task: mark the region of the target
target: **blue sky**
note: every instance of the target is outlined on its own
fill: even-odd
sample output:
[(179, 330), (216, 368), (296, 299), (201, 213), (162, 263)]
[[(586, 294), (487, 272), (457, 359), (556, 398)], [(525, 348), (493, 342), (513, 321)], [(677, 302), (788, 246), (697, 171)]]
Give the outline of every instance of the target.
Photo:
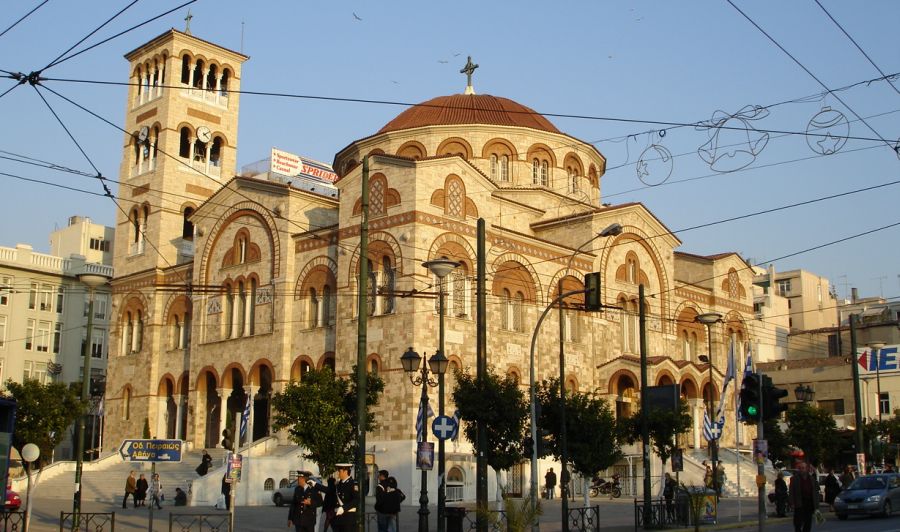
[[(605, 203), (644, 202), (672, 231), (897, 180), (900, 161), (890, 146), (900, 137), (900, 93), (883, 80), (822, 98), (823, 88), (725, 1), (665, 2), (390, 2), (200, 1), (191, 6), (193, 34), (233, 49), (243, 49), (251, 58), (243, 69), (242, 89), (414, 103), (463, 90), (466, 78), (458, 72), (469, 54), (480, 66), (475, 75), (476, 91), (511, 98), (540, 112), (587, 116), (593, 118), (550, 118), (561, 130), (596, 145), (609, 161), (601, 186)], [(897, 207), (900, 185), (891, 186), (678, 234), (684, 251), (701, 254), (736, 251), (754, 262), (763, 262), (900, 221)], [(400, 106), (247, 96), (241, 98), (238, 166), (264, 158), (273, 145), (327, 162), (350, 141), (372, 134), (404, 108)], [(812, 0), (790, 2), (733, 1), (831, 89), (878, 77), (877, 71)], [(28, 72), (41, 68), (123, 6), (126, 2), (52, 0), (0, 38), (0, 70)], [(804, 268), (831, 278), (842, 297), (855, 285), (863, 295), (900, 296), (900, 228), (896, 227), (775, 262), (777, 270)], [(109, 200), (0, 175), (4, 203), (0, 213), (0, 246), (25, 241), (46, 252), (49, 232), (75, 213), (112, 225), (116, 209)], [(29, 85), (24, 85), (0, 99), (0, 149), (87, 171), (92, 169)], [(819, 0), (887, 75), (900, 71), (896, 26), (900, 19), (900, 3), (887, 1), (845, 2)], [(129, 68), (121, 55), (171, 27), (184, 28), (185, 8), (45, 71), (45, 77), (126, 81)], [(47, 93), (46, 97), (104, 175), (118, 177), (122, 133)], [(839, 152), (825, 156), (813, 152), (803, 134), (769, 133), (763, 148), (762, 132), (719, 131), (600, 119), (605, 118), (681, 123), (715, 120), (745, 109), (745, 114), (718, 123), (797, 133), (806, 132), (811, 118), (848, 120), (850, 137)], [(46, 81), (48, 86), (120, 125), (125, 112), (125, 88)], [(87, 40), (78, 50), (182, 3), (142, 0)], [(96, 180), (0, 160), (0, 171), (99, 192)], [(730, 144), (747, 147), (749, 166), (737, 172), (715, 172), (697, 153), (703, 145), (717, 159)], [(643, 180), (660, 186), (647, 187), (638, 177), (637, 161), (644, 149), (658, 154), (658, 145), (673, 154), (671, 169), (652, 157)], [(6, 3), (0, 24), (3, 30), (39, 2), (18, 1)], [(747, 106), (766, 106), (811, 97), (769, 109), (766, 117), (755, 115)], [(733, 170), (738, 164), (725, 157), (717, 169)], [(864, 117), (875, 133), (855, 119), (850, 109)], [(0, 78), (0, 93), (14, 83)]]

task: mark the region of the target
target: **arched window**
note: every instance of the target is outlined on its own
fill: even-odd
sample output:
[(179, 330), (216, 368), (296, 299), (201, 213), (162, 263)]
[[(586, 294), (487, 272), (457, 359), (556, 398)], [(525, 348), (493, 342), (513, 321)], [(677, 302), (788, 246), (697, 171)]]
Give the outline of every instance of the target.
[(208, 71), (206, 78), (206, 91), (214, 91), (216, 88), (216, 81), (217, 77), (218, 69), (217, 65), (211, 64)]
[(286, 478), (282, 478), (279, 484), (279, 488), (285, 488), (289, 487), (290, 483), (290, 481)]
[(190, 74), (191, 70), (190, 65), (190, 56), (187, 54), (185, 54), (182, 59), (181, 79), (181, 83), (186, 85), (190, 85)]
[(452, 315), (459, 317), (463, 317), (468, 316), (469, 302), (469, 281), (467, 267), (463, 262), (451, 275), (451, 286), (448, 291), (452, 299)]
[(141, 230), (140, 217), (139, 213), (137, 209), (133, 209), (130, 217), (133, 231), (132, 236), (132, 243), (138, 243), (141, 238)]
[(122, 338), (122, 345), (121, 354), (126, 355), (131, 353), (131, 348), (133, 333), (133, 320), (131, 311), (126, 311), (124, 318)]
[(698, 337), (696, 333), (692, 331), (690, 341), (690, 354), (692, 362), (697, 360)]
[(235, 314), (236, 314), (235, 325), (235, 332), (234, 337), (237, 338), (244, 336), (245, 332), (246, 306), (247, 302), (245, 282), (239, 280), (236, 285), (237, 291), (237, 296)]
[(322, 300), (322, 308), (323, 306), (322, 314), (324, 318), (326, 326), (333, 326), (335, 322), (334, 310), (337, 307), (334, 305), (332, 289), (328, 284), (323, 287)]
[(210, 150), (210, 164), (215, 167), (220, 167), (221, 153), (223, 141), (222, 138), (217, 136), (213, 139), (212, 144)]
[(123, 398), (122, 405), (123, 403), (122, 420), (130, 420), (130, 412), (131, 392), (130, 388), (125, 388), (123, 392)]
[(207, 143), (203, 142), (198, 139), (196, 139), (194, 143), (193, 158), (194, 161), (197, 162), (205, 163), (207, 159)]
[(152, 139), (153, 139), (152, 147), (151, 162), (151, 169), (155, 168), (158, 155), (159, 133), (159, 126), (154, 126)]
[(502, 305), (501, 328), (505, 330), (512, 330), (513, 318), (512, 297), (510, 292), (508, 289), (504, 288), (502, 292)]
[(549, 162), (545, 160), (541, 162), (540, 175), (540, 184), (543, 186), (549, 186)]
[(228, 92), (228, 87), (230, 75), (230, 70), (226, 67), (223, 71), (221, 80), (220, 85), (220, 93), (222, 96), (226, 96)]
[(569, 192), (572, 193), (578, 192), (579, 188), (579, 178), (577, 173), (575, 169), (570, 167), (567, 171), (569, 186)]
[(371, 260), (367, 258), (367, 315), (371, 316), (375, 315), (377, 308), (377, 301), (376, 297), (377, 289), (377, 276)]
[(194, 209), (191, 207), (185, 207), (183, 214), (183, 219), (182, 238), (185, 240), (193, 240), (194, 229), (194, 225), (190, 220), (190, 216), (194, 213)]
[(446, 490), (446, 494), (445, 496), (447, 501), (460, 501), (464, 499), (464, 474), (461, 468), (454, 466), (447, 472)]
[(140, 162), (141, 146), (141, 142), (135, 137), (133, 141), (134, 155), (134, 166), (139, 166)]
[(188, 127), (182, 127), (180, 131), (179, 156), (183, 158), (189, 158), (190, 156), (191, 144), (190, 139), (191, 133)]
[(503, 155), (500, 159), (500, 182), (509, 182), (509, 156)]
[(142, 348), (143, 330), (143, 318), (141, 310), (137, 310), (135, 316), (134, 333), (132, 343), (132, 352), (135, 353), (140, 352)]
[(691, 347), (689, 334), (687, 330), (682, 330), (681, 335), (683, 355), (683, 358), (688, 361), (692, 360), (691, 357)]
[(274, 491), (274, 479), (270, 478), (267, 478), (264, 482), (264, 491)]
[(300, 366), (300, 380), (302, 381), (305, 376), (306, 375), (307, 375), (312, 368), (310, 364), (309, 363), (305, 361), (301, 361)]
[(333, 356), (328, 356), (330, 357), (326, 357), (322, 363), (323, 367), (327, 367), (331, 369), (333, 373), (334, 372), (336, 368), (335, 359)]
[(390, 314), (394, 312), (395, 300), (395, 270), (392, 266), (390, 257), (386, 255), (382, 257), (381, 276), (382, 308), (382, 314)]
[(224, 286), (225, 298), (225, 308), (223, 324), (224, 336), (226, 338), (232, 338), (234, 315), (234, 296), (232, 287), (230, 283), (226, 283)]
[(490, 154), (490, 175), (492, 180), (498, 180), (499, 178), (498, 158), (496, 154)]
[(535, 157), (532, 162), (532, 180), (534, 185), (540, 185), (540, 161)]
[(321, 326), (321, 306), (315, 287), (310, 287), (309, 292), (309, 321), (311, 329)]
[(170, 339), (170, 349), (181, 349), (182, 327), (182, 323), (178, 316), (174, 314), (172, 321), (172, 327)]
[(377, 358), (373, 358), (369, 361), (369, 365), (368, 372), (374, 374), (378, 374), (379, 370), (379, 364)]
[(513, 330), (520, 332), (524, 331), (524, 303), (525, 297), (522, 292), (516, 292), (513, 308)]
[(204, 62), (202, 59), (198, 59), (193, 73), (192, 79), (194, 88), (202, 88), (202, 86), (204, 75)]

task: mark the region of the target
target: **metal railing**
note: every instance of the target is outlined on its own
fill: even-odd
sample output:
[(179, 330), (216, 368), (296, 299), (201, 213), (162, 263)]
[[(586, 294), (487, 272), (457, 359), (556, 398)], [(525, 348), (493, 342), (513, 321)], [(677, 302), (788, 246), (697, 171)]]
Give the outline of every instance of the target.
[(175, 530), (185, 532), (230, 532), (230, 515), (227, 511), (209, 514), (183, 514), (169, 513), (169, 532)]
[(669, 502), (663, 499), (651, 501), (650, 506), (650, 519), (649, 523), (644, 523), (644, 503), (640, 500), (636, 499), (634, 505), (635, 531), (640, 528), (649, 529), (675, 528), (682, 527), (691, 526), (692, 522), (689, 499), (686, 497), (680, 497)]
[[(491, 510), (490, 513), (491, 516), (488, 520), (488, 528), (490, 532), (507, 532), (507, 517), (505, 511)], [(463, 522), (463, 530), (466, 531), (477, 530), (477, 513), (473, 511), (464, 513)]]
[[(60, 512), (59, 532), (76, 530), (84, 532), (115, 532), (115, 512), (109, 513), (95, 513), (81, 512), (80, 514)], [(78, 526), (74, 526), (76, 517), (79, 517)]]
[(591, 531), (598, 532), (600, 529), (600, 511), (599, 506), (590, 506), (592, 507), (569, 508), (567, 519), (568, 521), (569, 530), (576, 530), (584, 532)]
[(4, 532), (9, 531), (15, 531), (24, 530), (25, 516), (24, 512), (16, 511), (11, 511), (7, 512), (0, 512), (0, 523)]

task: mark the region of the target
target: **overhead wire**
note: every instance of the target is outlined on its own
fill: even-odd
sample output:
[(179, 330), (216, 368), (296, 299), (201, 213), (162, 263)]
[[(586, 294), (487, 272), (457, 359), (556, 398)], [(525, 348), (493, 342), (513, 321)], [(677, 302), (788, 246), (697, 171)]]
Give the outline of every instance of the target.
[(79, 45), (92, 36), (98, 31), (111, 22), (138, 2), (140, 0), (132, 0), (132, 1), (105, 21), (81, 39), (48, 63), (41, 71), (46, 70), (61, 61), (59, 60)]
[(29, 16), (35, 12), (41, 7), (46, 4), (50, 0), (43, 0), (39, 4), (29, 11), (24, 15), (14, 22), (0, 33), (0, 38), (15, 27)]

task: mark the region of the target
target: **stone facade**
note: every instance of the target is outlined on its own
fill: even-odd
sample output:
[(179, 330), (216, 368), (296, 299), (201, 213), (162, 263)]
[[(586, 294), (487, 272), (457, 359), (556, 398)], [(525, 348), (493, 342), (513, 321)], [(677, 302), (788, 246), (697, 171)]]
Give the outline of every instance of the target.
[[(181, 127), (196, 131), (202, 123), (225, 140), (217, 176), (186, 169), (206, 162), (159, 156), (151, 168), (127, 136), (122, 169), (122, 198), (137, 207), (135, 218), (118, 217), (114, 314), (117, 319), (108, 379), (106, 439), (111, 449), (124, 438), (139, 436), (145, 417), (156, 437), (181, 437), (197, 446), (217, 446), (221, 431), (253, 396), (252, 434), (255, 439), (270, 434), (269, 397), (309, 368), (328, 365), (345, 376), (356, 362), (362, 159), (369, 157), (369, 290), (362, 310), (368, 313), (367, 366), (384, 378), (387, 390), (376, 410), (378, 426), (369, 441), (412, 444), (419, 393), (401, 369), (400, 356), (410, 346), (429, 357), (437, 348), (438, 315), (434, 297), (439, 285), (420, 263), (445, 256), (461, 264), (446, 280), (446, 351), (452, 367), (475, 368), (475, 234), (478, 217), (487, 221), (487, 321), (488, 363), (497, 373), (512, 374), (527, 387), (531, 335), (540, 314), (562, 286), (567, 290), (582, 286), (583, 273), (597, 271), (602, 274), (603, 313), (566, 309), (566, 387), (596, 393), (614, 402), (620, 415), (634, 414), (639, 383), (637, 295), (641, 283), (646, 289), (649, 373), (652, 384), (681, 384), (696, 422), (684, 445), (701, 446), (702, 392), (709, 384), (709, 366), (697, 358), (707, 351), (707, 329), (693, 320), (700, 313), (716, 311), (724, 320), (713, 327), (714, 381), (720, 387), (726, 365), (727, 337), (736, 340), (739, 357), (751, 335), (753, 274), (735, 253), (704, 257), (674, 251), (682, 243), (642, 204), (602, 205), (601, 180), (607, 161), (593, 146), (548, 127), (524, 127), (511, 116), (532, 111), (509, 100), (471, 94), (473, 107), (484, 110), (469, 124), (437, 117), (431, 123), (410, 125), (402, 113), (386, 130), (348, 145), (335, 156), (339, 198), (330, 198), (273, 181), (233, 176), (238, 94), (229, 93), (224, 106), (204, 89), (163, 89), (145, 103), (133, 88), (129, 97), (128, 127), (139, 135), (141, 126), (160, 120), (159, 151), (178, 155)], [(129, 54), (134, 79), (142, 79), (152, 58), (162, 57), (168, 73), (179, 73), (183, 55), (231, 68), (230, 88), (238, 88), (242, 56), (173, 30)], [(554, 310), (537, 336), (537, 379), (559, 376), (557, 319)], [(599, 232), (615, 222), (624, 228), (619, 236), (595, 238)], [(465, 463), (466, 449), (460, 448), (448, 466)], [(724, 438), (733, 438), (731, 422)]]

